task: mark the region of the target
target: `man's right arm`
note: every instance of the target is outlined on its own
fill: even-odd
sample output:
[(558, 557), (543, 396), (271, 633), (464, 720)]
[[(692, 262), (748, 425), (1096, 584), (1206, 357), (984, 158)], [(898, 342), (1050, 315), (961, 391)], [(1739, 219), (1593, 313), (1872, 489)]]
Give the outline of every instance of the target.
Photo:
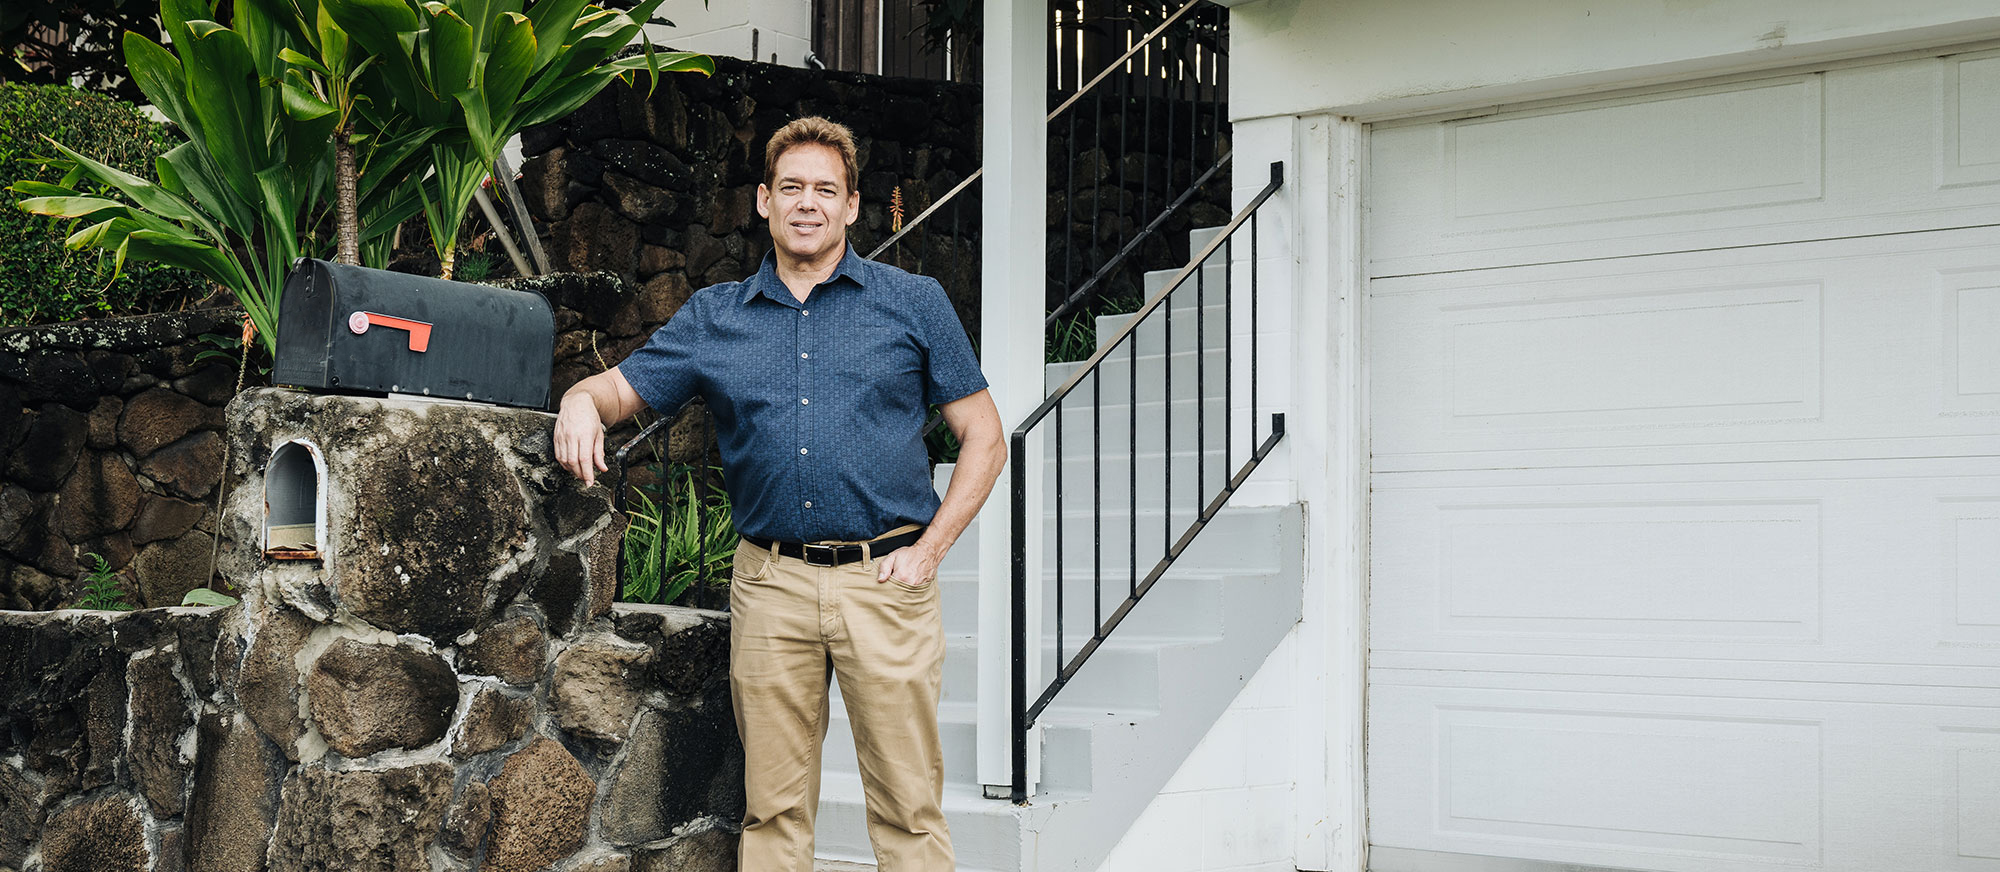
[(646, 406), (617, 366), (580, 381), (562, 396), (553, 436), (556, 458), (559, 464), (583, 481), (586, 487), (593, 485), (598, 472), (608, 471), (604, 456), (605, 427), (619, 423)]

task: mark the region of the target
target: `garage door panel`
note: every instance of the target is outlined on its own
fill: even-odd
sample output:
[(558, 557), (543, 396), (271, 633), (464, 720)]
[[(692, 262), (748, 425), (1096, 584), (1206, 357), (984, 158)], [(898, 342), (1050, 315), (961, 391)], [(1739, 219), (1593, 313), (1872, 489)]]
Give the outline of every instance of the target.
[(2000, 53), (1985, 52), (1580, 102), (1443, 122), (1379, 125), (1370, 132), (1370, 274), (1386, 276), (1967, 226), (2000, 220), (2000, 74)]
[(1990, 870), (1990, 822), (1997, 783), (1987, 778), (2000, 734), (2000, 713), (1988, 707), (1916, 707), (1576, 692), (1559, 688), (1524, 690), (1409, 685), (1377, 681), (1371, 700), (1371, 842), (1380, 848), (1484, 854), (1626, 868), (1673, 870), (1765, 870), (1817, 866), (1858, 869), (1944, 868)]
[(1945, 775), (1949, 815), (1946, 820), (1945, 846), (1957, 869), (1981, 872), (2000, 870), (2000, 782), (2000, 729), (1965, 726), (1944, 727), (1948, 743)]
[(1371, 866), (1377, 872), (1544, 872), (1550, 868), (2000, 872), (2000, 50), (1518, 108), (1483, 116), (1378, 126), (1370, 130), (1366, 352), (1370, 425), (1368, 744)]
[(1369, 312), (1374, 464), (1377, 471), (1557, 464), (1735, 461), (2000, 453), (1994, 422), (2000, 405), (2000, 229), (1929, 233), (1921, 241), (1904, 238), (1833, 242), (1372, 281)]
[(1949, 413), (1990, 414), (2000, 410), (2000, 275), (1989, 271), (1973, 270), (1946, 274), (1942, 277), (1944, 314), (1943, 336), (1945, 353), (1946, 406)]
[(1371, 646), (1377, 653), (1446, 652), (2000, 667), (2000, 535), (2000, 458), (1973, 458), (1510, 471), (1376, 475), (1371, 508)]
[(1941, 71), (1942, 135), (1939, 140), (1942, 187), (2000, 184), (2000, 52), (1945, 58)]

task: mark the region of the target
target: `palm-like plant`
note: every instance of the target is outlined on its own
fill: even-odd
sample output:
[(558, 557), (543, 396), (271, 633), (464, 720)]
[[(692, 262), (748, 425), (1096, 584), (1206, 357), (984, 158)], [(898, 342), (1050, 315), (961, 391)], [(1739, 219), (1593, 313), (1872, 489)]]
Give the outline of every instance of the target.
[[(118, 170), (55, 143), (68, 168), (61, 183), (19, 182), (9, 189), (28, 196), (19, 205), (29, 212), (79, 220), (85, 226), (68, 236), (69, 247), (112, 250), (120, 267), (128, 257), (156, 261), (196, 270), (233, 291), (269, 346), (274, 333), (283, 278), (305, 244), (300, 229), (308, 225), (330, 177), (328, 145), (334, 118), (299, 121), (286, 116), (278, 89), (261, 85), (281, 75), (279, 51), (290, 47), (286, 33), (253, 4), (237, 5), (231, 28), (212, 19), (216, 8), (206, 0), (162, 0), (161, 20), (174, 52), (136, 33), (126, 33), (123, 49), (131, 75), (150, 100), (189, 139), (157, 160), (157, 185)], [(77, 187), (86, 178), (102, 192), (88, 194)]]
[[(589, 5), (586, 0), (541, 0), (526, 8), (521, 0), (322, 0), (325, 11), (377, 64), (369, 78), (381, 91), (367, 95), (359, 114), (376, 136), (412, 135), (395, 127), (395, 121), (413, 121), (435, 172), (420, 187), (423, 210), (446, 277), (451, 276), (460, 221), (507, 140), (521, 129), (565, 115), (584, 104), (615, 79), (639, 73), (690, 71), (713, 74), (713, 60), (693, 53), (656, 53), (648, 40), (642, 55), (615, 60), (613, 56), (644, 35), (643, 25), (663, 0), (643, 0), (628, 12)], [(382, 106), (395, 106), (398, 115), (380, 113)]]
[(640, 57), (611, 59), (636, 37), (661, 0), (644, 0), (629, 13), (587, 5), (587, 0), (540, 0), (524, 10), (523, 0), (240, 0), (228, 26), (214, 20), (218, 0), (162, 0), (161, 19), (173, 51), (134, 33), (125, 35), (126, 62), (143, 92), (190, 140), (160, 158), (156, 185), (54, 143), (67, 172), (61, 183), (18, 182), (21, 209), (82, 222), (66, 243), (115, 252), (119, 266), (130, 256), (195, 269), (232, 291), (254, 322), (267, 351), (272, 351), (284, 277), (298, 256), (324, 253), (328, 192), (335, 192), (333, 222), (340, 260), (381, 264), (390, 232), (402, 219), (423, 210), (449, 278), (458, 224), (504, 142), (521, 128), (568, 114), (617, 78), (643, 71), (714, 71), (705, 56), (647, 51)]

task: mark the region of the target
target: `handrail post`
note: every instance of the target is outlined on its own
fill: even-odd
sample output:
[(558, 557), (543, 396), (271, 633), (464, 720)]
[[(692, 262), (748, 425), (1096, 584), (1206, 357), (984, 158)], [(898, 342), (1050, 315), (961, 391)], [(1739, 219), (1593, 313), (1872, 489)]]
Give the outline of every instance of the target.
[[(1044, 306), (1047, 276), (1047, 57), (1049, 4), (1044, 0), (987, 4), (984, 9), (983, 149), (986, 179), (981, 200), (981, 362), (1002, 420), (1009, 431), (1042, 402), (1044, 392)], [(991, 797), (1010, 798), (1014, 796), (1014, 706), (1010, 693), (1016, 665), (1013, 639), (1027, 640), (1019, 663), (1028, 684), (1040, 680), (1041, 438), (1029, 438), (1010, 457), (1014, 486), (988, 500), (979, 520), (979, 581), (976, 713), (976, 776)], [(1023, 791), (1033, 791), (1037, 744), (1031, 734), (1026, 741)], [(1018, 596), (1014, 576), (1017, 561), (1024, 576)], [(1018, 637), (1014, 619), (1023, 622)]]
[[(1028, 724), (1026, 719), (1029, 655), (1030, 646), (1026, 644), (1028, 624), (1026, 607), (1029, 575), (1026, 548), (1015, 547), (1011, 555), (1010, 686), (1010, 777), (1009, 800), (1017, 805), (1026, 803), (1028, 796)], [(1027, 489), (1027, 440), (1025, 434), (1015, 433), (1010, 440), (1010, 491), (1013, 500), (1010, 521), (1013, 542), (1026, 542), (1028, 536), (1025, 497)]]

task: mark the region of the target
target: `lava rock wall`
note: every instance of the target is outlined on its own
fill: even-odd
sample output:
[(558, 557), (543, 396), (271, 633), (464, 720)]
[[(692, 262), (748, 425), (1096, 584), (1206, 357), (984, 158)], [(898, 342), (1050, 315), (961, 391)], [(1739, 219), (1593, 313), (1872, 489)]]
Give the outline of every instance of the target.
[(202, 333), (236, 337), (239, 313), (222, 309), (0, 330), (0, 609), (52, 609), (75, 603), (87, 553), (95, 553), (139, 583), (124, 585), (128, 603), (137, 606), (177, 606), (186, 590), (207, 585), (213, 549), (214, 500), (222, 463), (222, 410), (235, 391), (238, 368), (227, 354), (200, 360)]
[[(263, 388), (243, 394), (229, 409), (230, 491), (221, 526), (222, 571), (245, 595), (237, 607), (0, 613), (0, 697), (7, 709), (0, 741), (0, 870), (56, 872), (290, 872), (308, 870), (734, 870), (743, 763), (729, 703), (726, 614), (613, 603), (612, 555), (621, 526), (602, 487), (584, 489), (552, 463), (548, 414), (478, 405), (346, 398)], [(270, 560), (262, 550), (265, 464), (282, 444), (309, 441), (321, 460), (326, 525), (318, 560)]]

